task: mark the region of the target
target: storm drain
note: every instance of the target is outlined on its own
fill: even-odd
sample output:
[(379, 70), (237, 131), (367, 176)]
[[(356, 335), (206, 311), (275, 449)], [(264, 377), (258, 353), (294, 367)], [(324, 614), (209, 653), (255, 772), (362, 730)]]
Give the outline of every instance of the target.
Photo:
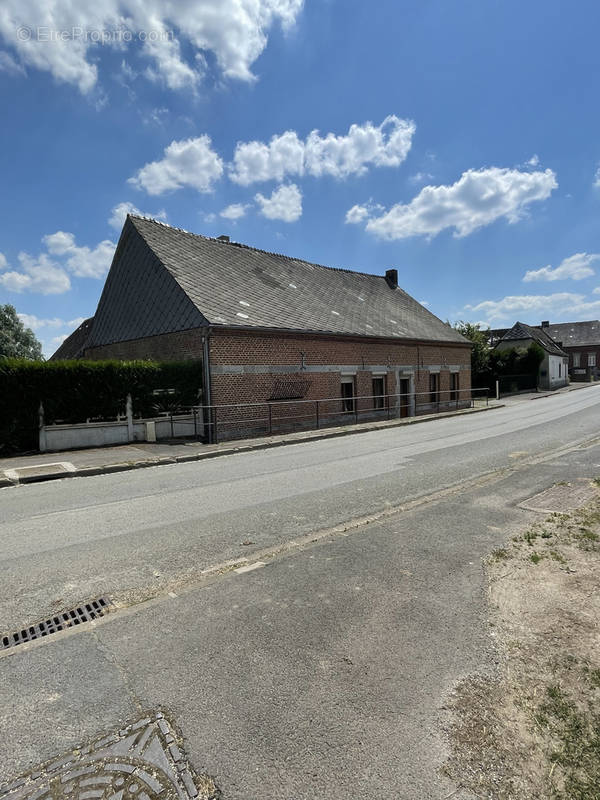
[(103, 616), (110, 610), (111, 602), (107, 597), (101, 597), (64, 612), (33, 625), (12, 633), (0, 636), (0, 649), (4, 650), (51, 635), (63, 630), (86, 623)]

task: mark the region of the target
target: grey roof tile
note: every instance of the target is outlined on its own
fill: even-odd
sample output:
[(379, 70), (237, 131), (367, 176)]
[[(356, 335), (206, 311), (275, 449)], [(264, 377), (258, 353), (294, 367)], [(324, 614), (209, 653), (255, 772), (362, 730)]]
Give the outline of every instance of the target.
[[(176, 299), (171, 293), (174, 286), (166, 284), (165, 279), (136, 268), (134, 280), (160, 284), (161, 288), (152, 292), (152, 306), (159, 316), (155, 332), (161, 332), (178, 317), (178, 329), (197, 326), (200, 316), (211, 325), (284, 329), (364, 336), (404, 338), (469, 344), (466, 339), (431, 313), (399, 287), (392, 288), (384, 277), (341, 269), (326, 267), (283, 255), (190, 233), (147, 218), (130, 216), (126, 221), (121, 240), (127, 237), (128, 227), (134, 229), (193, 305), (198, 315), (180, 307), (181, 293)], [(149, 335), (139, 316), (123, 307), (121, 317), (116, 310), (108, 311), (102, 326), (94, 324), (93, 338), (94, 344)], [(119, 288), (126, 276), (120, 274), (116, 257), (105, 287), (106, 301), (119, 304)]]

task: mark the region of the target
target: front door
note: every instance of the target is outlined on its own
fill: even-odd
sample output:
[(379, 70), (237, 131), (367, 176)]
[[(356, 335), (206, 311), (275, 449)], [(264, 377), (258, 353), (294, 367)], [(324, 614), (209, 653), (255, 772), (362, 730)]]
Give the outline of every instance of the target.
[(409, 415), (410, 403), (410, 379), (400, 379), (400, 417), (406, 417)]

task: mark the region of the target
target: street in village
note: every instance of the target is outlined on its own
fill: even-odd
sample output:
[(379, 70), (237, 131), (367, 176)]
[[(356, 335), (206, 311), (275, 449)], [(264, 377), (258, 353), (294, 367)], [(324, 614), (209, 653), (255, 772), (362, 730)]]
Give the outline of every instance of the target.
[(0, 651), (0, 784), (8, 784), (10, 798), (67, 798), (77, 784), (81, 797), (167, 798), (222, 795), (225, 800), (306, 800), (314, 798), (469, 798), (439, 771), (447, 756), (447, 701), (458, 681), (474, 672), (493, 676), (499, 657), (486, 613), (487, 581), (482, 560), (539, 515), (518, 505), (554, 484), (600, 475), (600, 388), (596, 385), (556, 396), (515, 402), (482, 413), (186, 463), (0, 489), (1, 580), (0, 629), (8, 634), (94, 599), (104, 598), (111, 606), (101, 619)]

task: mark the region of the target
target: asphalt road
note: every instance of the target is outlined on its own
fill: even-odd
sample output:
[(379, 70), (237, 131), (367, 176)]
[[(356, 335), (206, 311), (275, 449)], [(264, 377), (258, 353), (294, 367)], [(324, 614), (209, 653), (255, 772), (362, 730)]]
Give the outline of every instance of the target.
[[(192, 764), (217, 776), (226, 799), (291, 798), (444, 798), (455, 790), (437, 770), (445, 757), (443, 704), (457, 679), (475, 670), (493, 670), (496, 657), (486, 618), (483, 557), (534, 515), (517, 508), (517, 503), (558, 480), (600, 474), (600, 447), (572, 445), (599, 435), (600, 387), (522, 403), (477, 415), (193, 463), (0, 490), (0, 580), (0, 628), (10, 630), (91, 597), (107, 593), (130, 604), (158, 593), (160, 599), (119, 610), (94, 627), (18, 648), (0, 658), (0, 783), (150, 710), (164, 709), (182, 730)], [(267, 566), (244, 574), (228, 571), (203, 580), (202, 571), (230, 559), (253, 558), (258, 551)], [(315, 537), (314, 532), (370, 515), (373, 522)], [(417, 499), (423, 502), (388, 516), (377, 516)]]

